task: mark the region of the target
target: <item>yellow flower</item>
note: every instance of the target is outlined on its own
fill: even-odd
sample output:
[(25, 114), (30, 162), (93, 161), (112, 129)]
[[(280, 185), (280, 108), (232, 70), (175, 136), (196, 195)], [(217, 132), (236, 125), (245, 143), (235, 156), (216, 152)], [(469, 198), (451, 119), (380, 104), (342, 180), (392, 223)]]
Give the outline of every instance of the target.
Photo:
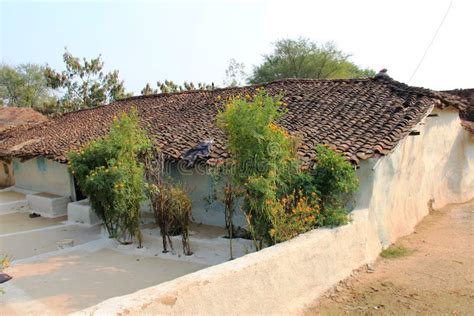
[(270, 229), (269, 233), (271, 237), (274, 237), (276, 233), (275, 229), (273, 228), (271, 229)]
[(0, 263), (0, 267), (7, 268), (10, 266), (10, 262), (8, 258), (5, 258), (1, 260)]

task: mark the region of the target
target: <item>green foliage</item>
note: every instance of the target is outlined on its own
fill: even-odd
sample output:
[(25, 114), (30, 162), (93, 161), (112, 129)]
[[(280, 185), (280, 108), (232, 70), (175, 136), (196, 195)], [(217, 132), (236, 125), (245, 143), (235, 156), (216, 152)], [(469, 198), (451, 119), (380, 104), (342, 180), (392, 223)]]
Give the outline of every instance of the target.
[(233, 223), (235, 211), (236, 201), (241, 194), (238, 187), (233, 186), (232, 179), (228, 173), (230, 170), (229, 166), (225, 162), (216, 165), (210, 169), (213, 181), (212, 184), (213, 188), (212, 193), (203, 200), (209, 205), (216, 201), (218, 201), (224, 205), (225, 221), (225, 226), (228, 232), (230, 256), (230, 260), (234, 259), (233, 254), (233, 248), (232, 239), (235, 238), (244, 237), (248, 236), (248, 232), (240, 227), (236, 228)]
[(138, 156), (150, 147), (150, 142), (144, 131), (138, 127), (139, 117), (134, 109), (129, 115), (123, 113), (119, 118), (115, 118), (107, 137), (90, 142), (81, 152), (71, 152), (69, 156), (69, 166), (72, 173), (76, 178), (79, 186), (83, 193), (89, 197), (92, 207), (96, 213), (102, 220), (110, 236), (124, 243), (132, 241), (135, 237), (141, 245), (141, 236), (139, 227), (140, 211), (140, 202), (144, 197), (143, 167), (137, 160)]
[(284, 114), (283, 105), (279, 96), (274, 98), (263, 91), (258, 91), (256, 95), (237, 96), (229, 101), (225, 109), (218, 114), (217, 120), (218, 124), (226, 133), (228, 140), (228, 149), (232, 156), (231, 175), (234, 186), (243, 187), (246, 217), (249, 224), (249, 228), (255, 239), (257, 248), (261, 248), (264, 242), (271, 243), (272, 239), (268, 232), (272, 228), (267, 200), (273, 201), (277, 199), (277, 192), (284, 190), (287, 186), (286, 178), (298, 169), (298, 163), (295, 152), (295, 143), (285, 130), (273, 123)]
[(0, 106), (4, 105), (20, 107), (25, 107), (34, 108), (40, 111), (42, 111), (56, 104), (56, 99), (51, 89), (47, 87), (47, 81), (44, 75), (44, 67), (34, 64), (21, 64), (15, 67), (4, 64), (0, 65)]
[(200, 90), (214, 90), (214, 83), (208, 84), (199, 82), (197, 85), (192, 82), (184, 82), (183, 85), (179, 85), (170, 80), (166, 80), (163, 82), (157, 81), (157, 88), (153, 88), (148, 82), (146, 85), (141, 91), (141, 95), (146, 95), (162, 93), (171, 93), (187, 91)]
[(66, 71), (58, 72), (47, 66), (44, 73), (47, 79), (48, 86), (54, 89), (64, 89), (65, 93), (59, 101), (57, 108), (58, 112), (67, 112), (87, 108), (91, 108), (106, 104), (118, 99), (128, 96), (129, 94), (125, 93), (123, 82), (119, 79), (117, 70), (105, 74), (103, 68), (104, 64), (100, 56), (89, 60), (85, 58), (79, 59), (66, 50), (63, 55), (63, 59), (66, 67)]
[(329, 42), (320, 45), (308, 39), (300, 38), (296, 40), (290, 39), (285, 39), (277, 41), (274, 45), (274, 51), (268, 55), (264, 55), (264, 62), (255, 68), (249, 81), (252, 83), (258, 83), (267, 82), (279, 79), (290, 78), (308, 78), (321, 79), (352, 78), (370, 76), (376, 75), (373, 70), (360, 68), (348, 60), (350, 56), (337, 49), (333, 43)]
[(381, 252), (381, 257), (388, 259), (393, 259), (403, 257), (409, 255), (414, 252), (413, 251), (413, 250), (406, 248), (402, 246), (391, 245), (391, 246)]
[(273, 227), (270, 229), (269, 233), (274, 242), (277, 243), (291, 239), (302, 233), (309, 231), (318, 226), (320, 219), (320, 208), (315, 191), (309, 196), (303, 195), (301, 191), (297, 194), (295, 192), (284, 197), (277, 201), (267, 201), (270, 211), (270, 216)]
[[(258, 89), (256, 95), (237, 96), (228, 100), (225, 110), (219, 112), (217, 119), (218, 126), (224, 130), (228, 140), (228, 147), (231, 157), (225, 173), (228, 177), (234, 193), (238, 192), (243, 196), (244, 202), (243, 208), (247, 219), (248, 227), (254, 239), (257, 250), (265, 244), (272, 244), (284, 241), (317, 227), (340, 225), (348, 221), (346, 205), (351, 195), (357, 188), (357, 180), (354, 169), (342, 156), (323, 146), (316, 147), (316, 164), (310, 172), (303, 172), (301, 163), (296, 154), (297, 140), (274, 123), (286, 113), (280, 96), (273, 97)], [(225, 192), (221, 195), (226, 196)]]
[(337, 153), (326, 146), (318, 145), (316, 148), (316, 163), (310, 173), (313, 179), (313, 182), (317, 189), (321, 202), (321, 208), (323, 213), (332, 216), (327, 216), (323, 225), (334, 226), (344, 224), (347, 220), (345, 209), (352, 195), (358, 189), (358, 180), (355, 174), (354, 168), (350, 163), (345, 160), (343, 156)]

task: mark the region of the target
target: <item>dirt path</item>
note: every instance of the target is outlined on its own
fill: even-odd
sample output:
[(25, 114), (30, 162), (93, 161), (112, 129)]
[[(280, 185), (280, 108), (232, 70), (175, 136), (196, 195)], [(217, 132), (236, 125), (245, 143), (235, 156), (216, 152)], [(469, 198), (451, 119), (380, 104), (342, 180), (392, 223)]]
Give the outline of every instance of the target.
[(450, 206), (430, 213), (417, 227), (415, 233), (398, 241), (396, 245), (407, 248), (412, 251), (405, 256), (389, 259), (380, 258), (373, 266), (365, 267), (355, 272), (352, 277), (342, 282), (307, 310), (307, 315), (339, 315), (343, 314), (372, 315), (380, 314), (387, 315), (426, 314), (474, 315), (474, 200), (467, 204)]

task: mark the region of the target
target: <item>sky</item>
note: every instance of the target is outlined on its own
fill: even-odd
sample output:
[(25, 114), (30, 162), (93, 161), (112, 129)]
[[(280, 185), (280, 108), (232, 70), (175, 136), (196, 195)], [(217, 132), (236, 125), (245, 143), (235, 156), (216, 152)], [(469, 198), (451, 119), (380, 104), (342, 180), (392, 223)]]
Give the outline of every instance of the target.
[(350, 60), (358, 65), (376, 70), (387, 68), (390, 76), (399, 81), (438, 90), (474, 87), (474, 42), (471, 37), (474, 30), (474, 0), (409, 0), (385, 1), (381, 0), (335, 1), (272, 0), (264, 1), (179, 1), (14, 1), (0, 0), (0, 60), (9, 64), (30, 63), (47, 64), (58, 70), (63, 70), (62, 56), (65, 46), (75, 56), (91, 58), (101, 54), (107, 70), (118, 69), (128, 91), (138, 94), (147, 82), (153, 83), (167, 79), (180, 83), (187, 81), (221, 84), (230, 58), (245, 63), (247, 73), (262, 61), (262, 55), (272, 52), (272, 43), (279, 39), (305, 37), (318, 42), (332, 41), (343, 51), (351, 54)]

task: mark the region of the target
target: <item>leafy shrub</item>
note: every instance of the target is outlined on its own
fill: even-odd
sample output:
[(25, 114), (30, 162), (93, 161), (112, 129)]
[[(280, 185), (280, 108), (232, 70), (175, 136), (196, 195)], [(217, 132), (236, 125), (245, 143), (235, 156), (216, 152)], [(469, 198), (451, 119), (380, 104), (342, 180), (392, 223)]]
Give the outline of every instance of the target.
[(322, 225), (327, 226), (336, 226), (347, 223), (348, 219), (346, 208), (353, 194), (358, 188), (358, 180), (356, 176), (354, 168), (350, 163), (345, 160), (343, 156), (329, 148), (328, 146), (318, 145), (316, 148), (316, 162), (313, 168), (310, 172), (314, 184), (317, 189), (320, 200), (322, 214), (324, 214)]
[(131, 243), (135, 237), (141, 247), (141, 235), (139, 226), (140, 220), (140, 202), (144, 197), (143, 165), (138, 163), (136, 158), (150, 146), (150, 142), (146, 134), (138, 125), (138, 115), (134, 109), (130, 114), (123, 113), (119, 118), (115, 118), (108, 135), (103, 139), (92, 141), (79, 152), (71, 152), (69, 156), (69, 167), (72, 174), (76, 177), (78, 185), (82, 192), (89, 197), (93, 209), (104, 224), (110, 236), (122, 243)]
[(185, 255), (192, 255), (189, 239), (189, 228), (192, 211), (192, 207), (191, 200), (185, 189), (179, 185), (167, 183), (160, 181), (156, 184), (151, 182), (147, 185), (149, 194), (151, 201), (156, 223), (160, 228), (160, 233), (162, 237), (164, 253), (168, 252), (168, 246), (173, 249), (172, 241), (170, 237), (180, 234), (182, 237), (183, 251)]
[(169, 194), (171, 202), (170, 206), (169, 211), (174, 224), (178, 228), (182, 238), (183, 251), (185, 255), (192, 255), (192, 252), (190, 248), (189, 233), (189, 228), (191, 216), (192, 207), (191, 200), (185, 189), (179, 185), (170, 185), (169, 188)]
[(296, 150), (298, 142), (296, 138), (291, 136), (282, 128), (275, 124), (285, 113), (284, 104), (281, 100), (281, 96), (273, 97), (258, 89), (254, 96), (238, 96), (229, 99), (223, 111), (219, 112), (217, 119), (218, 125), (225, 133), (228, 139), (228, 149), (232, 157), (227, 170), (234, 192), (241, 192), (244, 199), (244, 208), (249, 230), (252, 234), (258, 251), (265, 244), (272, 244), (290, 239), (300, 234), (320, 226), (333, 226), (347, 223), (348, 215), (345, 208), (348, 200), (358, 185), (353, 167), (339, 154), (324, 146), (316, 146), (316, 164), (310, 172), (303, 172), (301, 162), (297, 157)]
[(219, 112), (217, 119), (218, 124), (225, 132), (228, 138), (228, 149), (232, 157), (230, 168), (233, 186), (243, 188), (244, 196), (244, 208), (250, 231), (254, 237), (256, 248), (261, 249), (264, 243), (271, 244), (273, 239), (269, 233), (272, 226), (269, 207), (266, 201), (275, 201), (279, 190), (287, 191), (287, 179), (291, 173), (297, 171), (298, 164), (295, 152), (295, 143), (285, 130), (275, 124), (276, 120), (286, 113), (282, 108), (281, 96), (273, 97), (262, 91), (257, 90), (256, 95), (237, 96), (228, 100), (224, 111)]

